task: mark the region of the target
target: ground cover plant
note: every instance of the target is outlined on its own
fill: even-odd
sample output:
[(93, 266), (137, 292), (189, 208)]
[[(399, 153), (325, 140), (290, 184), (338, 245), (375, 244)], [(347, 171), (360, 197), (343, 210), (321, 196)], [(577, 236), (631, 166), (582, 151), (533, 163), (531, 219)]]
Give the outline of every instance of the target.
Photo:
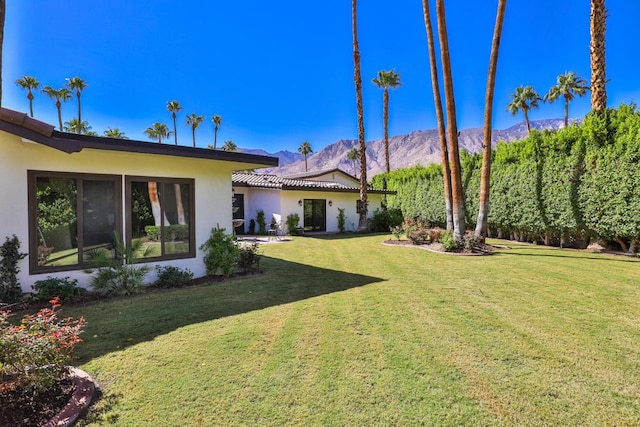
[(382, 246), (387, 234), (367, 236), (347, 235), (319, 238), (301, 238), (282, 244), (264, 245), (261, 266), (266, 274), (214, 284), (143, 295), (64, 310), (66, 315), (87, 317), (85, 340), (77, 349), (77, 363), (96, 378), (103, 395), (80, 425), (115, 424), (121, 426), (172, 425), (433, 425), (444, 426), (636, 425), (640, 424), (640, 305), (640, 265), (638, 259), (511, 243), (512, 249), (499, 250), (491, 257), (459, 257), (429, 252), (412, 247)]
[(0, 402), (0, 426), (41, 426), (54, 416), (68, 401), (73, 390), (67, 367), (72, 358), (72, 353), (75, 347), (81, 340), (79, 336), (82, 332), (85, 324), (85, 319), (59, 318), (58, 313), (60, 306), (59, 299), (55, 298), (50, 301), (51, 307), (43, 308), (35, 314), (26, 314), (18, 324), (9, 322), (10, 311), (0, 310)]

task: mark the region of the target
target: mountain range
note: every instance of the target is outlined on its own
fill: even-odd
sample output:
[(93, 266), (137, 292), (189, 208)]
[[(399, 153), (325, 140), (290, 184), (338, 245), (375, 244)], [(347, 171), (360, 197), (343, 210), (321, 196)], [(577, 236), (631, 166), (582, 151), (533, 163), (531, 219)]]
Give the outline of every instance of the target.
[[(436, 129), (429, 130), (419, 130), (403, 135), (394, 136), (389, 138), (390, 163), (392, 169), (397, 169), (414, 166), (420, 164), (425, 166), (434, 163), (441, 163), (441, 158), (438, 134)], [(338, 168), (355, 176), (353, 163), (347, 159), (347, 155), (351, 148), (358, 146), (358, 140), (339, 140), (308, 156), (307, 163), (309, 172)], [(301, 154), (288, 151), (280, 151), (272, 153), (257, 149), (241, 149), (246, 153), (272, 156), (279, 158), (279, 166), (275, 168), (259, 169), (258, 173), (267, 173), (283, 176), (293, 175), (306, 172), (304, 158)], [(384, 171), (385, 167), (384, 144), (383, 138), (367, 142), (367, 176), (371, 177)], [(459, 131), (459, 146), (472, 153), (480, 152), (482, 148), (483, 133), (482, 128), (472, 128)], [(526, 137), (528, 133), (524, 121), (506, 129), (493, 131), (492, 138), (493, 147), (499, 141), (512, 142)], [(564, 119), (548, 119), (529, 122), (532, 128), (540, 130), (548, 129), (553, 130), (558, 129), (564, 126)]]

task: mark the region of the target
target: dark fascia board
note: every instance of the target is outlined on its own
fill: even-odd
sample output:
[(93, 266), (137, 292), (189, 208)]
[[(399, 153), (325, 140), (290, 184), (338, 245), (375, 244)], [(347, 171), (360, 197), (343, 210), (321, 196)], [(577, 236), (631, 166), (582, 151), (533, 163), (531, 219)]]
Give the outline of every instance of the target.
[[(3, 108), (0, 123), (0, 130), (4, 131), (69, 154), (88, 149), (171, 156), (180, 157), (206, 159), (269, 166), (278, 166), (278, 158), (274, 157), (189, 147), (132, 140), (74, 134), (56, 131), (51, 127), (50, 131), (46, 132), (47, 128), (43, 127), (44, 131), (37, 131), (27, 127), (18, 120), (7, 120), (7, 111), (12, 112)], [(29, 119), (36, 123), (43, 123), (32, 119)]]

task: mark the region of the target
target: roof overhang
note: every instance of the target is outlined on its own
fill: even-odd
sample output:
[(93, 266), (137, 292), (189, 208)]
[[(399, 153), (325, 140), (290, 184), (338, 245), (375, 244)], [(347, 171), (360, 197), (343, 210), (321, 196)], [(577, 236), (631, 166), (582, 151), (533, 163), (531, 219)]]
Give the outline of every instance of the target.
[(278, 158), (274, 157), (191, 147), (132, 140), (74, 134), (56, 131), (52, 126), (29, 117), (26, 114), (3, 108), (0, 112), (0, 130), (69, 154), (80, 152), (87, 149), (156, 155), (214, 160), (246, 164), (252, 167), (278, 166)]

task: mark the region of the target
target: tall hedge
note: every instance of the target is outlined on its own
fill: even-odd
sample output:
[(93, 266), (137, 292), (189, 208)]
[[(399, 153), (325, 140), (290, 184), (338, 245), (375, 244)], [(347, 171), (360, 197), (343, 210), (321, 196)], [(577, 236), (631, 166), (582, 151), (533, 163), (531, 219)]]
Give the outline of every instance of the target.
[[(583, 123), (555, 131), (533, 131), (529, 137), (513, 143), (499, 142), (493, 154), (490, 207), (488, 222), (490, 232), (495, 236), (559, 245), (584, 246), (594, 237), (618, 242), (624, 250), (636, 251), (640, 238), (640, 113), (635, 105), (623, 105), (616, 109), (609, 109), (600, 115), (590, 114)], [(401, 209), (405, 217), (420, 218), (440, 227), (446, 224), (442, 174), (440, 165), (431, 165), (427, 167), (419, 166), (394, 171), (373, 177), (374, 185), (379, 186), (386, 180), (387, 188), (397, 190), (397, 195), (388, 197), (388, 206)], [(474, 224), (478, 209), (481, 156), (462, 152), (461, 157), (468, 224)]]

